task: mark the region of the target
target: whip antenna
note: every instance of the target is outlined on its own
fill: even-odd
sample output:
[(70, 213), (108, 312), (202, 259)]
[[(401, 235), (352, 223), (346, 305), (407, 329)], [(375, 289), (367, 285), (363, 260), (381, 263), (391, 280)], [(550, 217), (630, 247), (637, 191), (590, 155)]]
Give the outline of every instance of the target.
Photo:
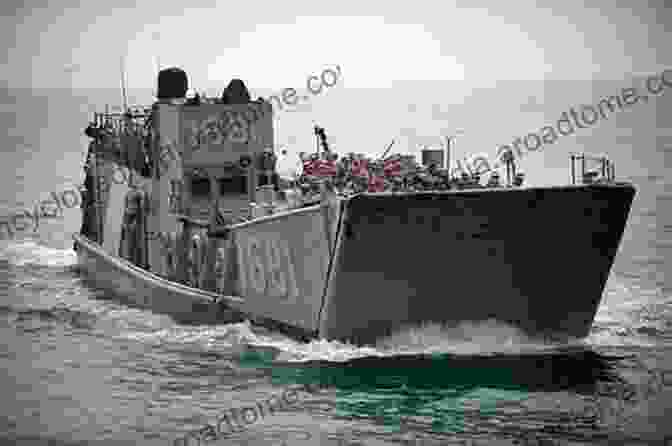
[(127, 96), (126, 89), (125, 69), (124, 66), (124, 58), (122, 55), (120, 62), (121, 80), (122, 96), (122, 100), (124, 111), (128, 110)]
[(394, 144), (395, 143), (395, 139), (394, 138), (387, 148), (380, 158), (380, 159), (384, 159), (386, 155), (387, 155)]

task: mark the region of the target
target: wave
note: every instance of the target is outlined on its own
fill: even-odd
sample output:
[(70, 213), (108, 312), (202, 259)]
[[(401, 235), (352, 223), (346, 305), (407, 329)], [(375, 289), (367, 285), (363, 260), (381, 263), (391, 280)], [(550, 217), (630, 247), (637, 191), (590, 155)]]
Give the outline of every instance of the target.
[(365, 357), (390, 357), (445, 354), (464, 356), (523, 355), (545, 353), (552, 353), (560, 349), (583, 346), (583, 342), (579, 340), (562, 343), (536, 340), (529, 338), (515, 327), (497, 321), (490, 320), (479, 322), (464, 322), (451, 326), (433, 323), (415, 327), (408, 327), (380, 340), (373, 346), (359, 346), (334, 340), (330, 341), (322, 339), (304, 343), (271, 334), (254, 333), (251, 329), (244, 334), (245, 341), (255, 347), (273, 348), (276, 352), (278, 360), (289, 362), (308, 362), (315, 361), (346, 362)]
[(65, 249), (51, 248), (40, 243), (35, 239), (29, 239), (25, 240), (4, 240), (0, 241), (0, 260), (6, 261), (10, 264), (18, 266), (33, 265), (37, 266), (60, 267), (74, 266), (77, 262), (76, 252), (72, 249)]

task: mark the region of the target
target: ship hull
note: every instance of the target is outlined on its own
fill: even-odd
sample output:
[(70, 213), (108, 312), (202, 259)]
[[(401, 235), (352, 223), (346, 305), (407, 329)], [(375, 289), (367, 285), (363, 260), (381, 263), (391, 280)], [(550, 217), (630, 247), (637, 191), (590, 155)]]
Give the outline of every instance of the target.
[(430, 323), (453, 325), (466, 321), (494, 320), (517, 327), (529, 336), (562, 340), (587, 337), (593, 321), (624, 230), (635, 191), (631, 185), (587, 185), (539, 188), (487, 189), (442, 193), (360, 195), (343, 203), (342, 216), (320, 330), (320, 336), (350, 341), (358, 344), (369, 343), (404, 327)]
[(233, 263), (217, 292), (209, 292), (168, 281), (109, 254), (82, 236), (75, 236), (80, 265), (103, 286), (131, 299), (136, 305), (176, 316), (177, 320), (210, 322), (235, 320), (238, 314), (255, 315), (258, 321), (276, 326), (301, 338), (316, 336), (367, 345), (405, 328), (431, 323), (455, 325), (465, 321), (497, 321), (517, 327), (530, 336), (562, 340), (585, 337), (589, 332), (620, 242), (635, 192), (631, 185), (593, 185), (543, 188), (479, 189), (463, 191), (392, 194), (364, 194), (345, 199), (330, 213), (319, 206), (272, 216), (232, 227), (224, 249)]
[(176, 321), (184, 323), (212, 323), (237, 321), (242, 320), (243, 315), (235, 309), (236, 305), (242, 304), (242, 300), (227, 298), (217, 294), (173, 282), (138, 267), (123, 259), (105, 252), (99, 245), (80, 235), (74, 235), (79, 268), (96, 288), (112, 293), (109, 297), (117, 298), (134, 307), (152, 310), (154, 312), (171, 316)]

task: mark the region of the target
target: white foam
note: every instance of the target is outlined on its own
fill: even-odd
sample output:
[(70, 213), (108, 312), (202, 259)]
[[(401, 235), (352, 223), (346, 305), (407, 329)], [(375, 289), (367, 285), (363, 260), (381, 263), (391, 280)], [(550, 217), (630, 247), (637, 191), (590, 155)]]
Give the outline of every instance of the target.
[(337, 341), (316, 340), (306, 343), (301, 343), (284, 337), (256, 335), (254, 339), (250, 339), (252, 345), (262, 347), (271, 347), (281, 351), (275, 360), (286, 362), (326, 361), (335, 362), (344, 362), (363, 357), (387, 357), (409, 355), (435, 354), (439, 353), (461, 355), (526, 354), (549, 352), (561, 347), (581, 345), (580, 340), (570, 344), (560, 344), (532, 341), (514, 327), (494, 321), (466, 322), (451, 326), (436, 324), (427, 324), (423, 326), (401, 329), (396, 333), (377, 342), (375, 346), (363, 347)]
[(73, 249), (65, 249), (51, 248), (40, 244), (35, 240), (23, 240), (19, 241), (11, 240), (4, 240), (0, 242), (0, 259), (6, 260), (15, 265), (22, 266), (29, 264), (44, 266), (53, 266), (57, 267), (73, 265), (77, 263), (77, 256)]

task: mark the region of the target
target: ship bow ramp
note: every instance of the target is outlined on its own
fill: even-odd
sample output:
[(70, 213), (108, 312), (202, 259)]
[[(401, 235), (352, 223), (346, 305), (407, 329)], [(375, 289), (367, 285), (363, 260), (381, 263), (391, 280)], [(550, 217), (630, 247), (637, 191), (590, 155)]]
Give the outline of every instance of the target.
[(342, 217), (320, 320), (321, 337), (366, 344), (406, 327), (432, 323), (455, 325), (464, 321), (495, 320), (518, 327), (531, 337), (580, 338), (588, 334), (624, 230), (635, 190), (627, 184), (516, 189), (486, 189), (466, 191), (399, 194), (362, 194), (342, 202)]

